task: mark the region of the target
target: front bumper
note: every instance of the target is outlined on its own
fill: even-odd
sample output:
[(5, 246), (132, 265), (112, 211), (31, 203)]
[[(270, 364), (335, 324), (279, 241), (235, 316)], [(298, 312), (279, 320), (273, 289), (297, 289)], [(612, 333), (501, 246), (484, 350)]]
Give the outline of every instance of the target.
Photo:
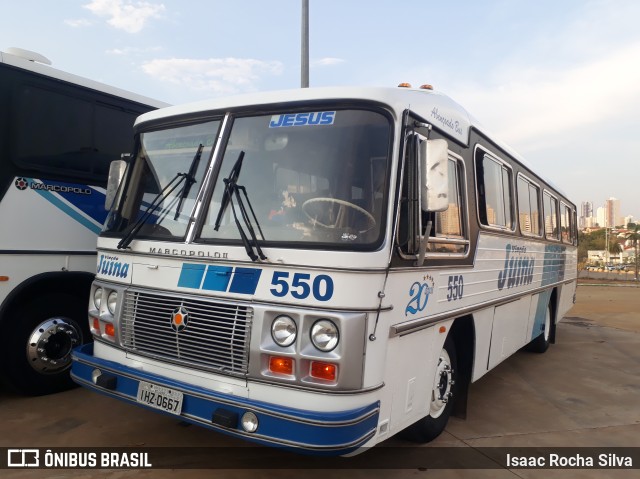
[[(71, 376), (74, 381), (83, 386), (96, 391), (144, 407), (148, 407), (137, 402), (137, 393), (140, 380), (183, 392), (183, 404), (179, 417), (183, 420), (262, 444), (304, 451), (341, 455), (350, 453), (363, 446), (375, 435), (379, 414), (379, 401), (357, 409), (335, 412), (323, 412), (291, 408), (216, 392), (154, 374), (147, 373), (115, 362), (97, 358), (93, 354), (93, 344), (86, 344), (74, 350)], [(248, 433), (243, 430), (238, 419), (248, 410), (258, 416), (259, 426), (256, 432)], [(227, 418), (224, 425), (213, 419), (221, 416)], [(323, 394), (324, 400), (331, 400), (329, 395)], [(96, 383), (95, 379), (99, 374), (102, 379)]]

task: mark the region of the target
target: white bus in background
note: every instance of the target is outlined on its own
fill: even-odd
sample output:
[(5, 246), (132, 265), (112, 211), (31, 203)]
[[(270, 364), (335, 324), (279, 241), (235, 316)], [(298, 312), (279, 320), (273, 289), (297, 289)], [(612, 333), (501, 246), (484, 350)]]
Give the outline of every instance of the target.
[(92, 340), (86, 324), (86, 300), (95, 271), (95, 241), (107, 213), (105, 209), (105, 191), (109, 163), (132, 148), (131, 129), (137, 116), (166, 104), (54, 69), (44, 56), (24, 50), (12, 48), (0, 53), (0, 326), (4, 336), (0, 353), (0, 379), (23, 394), (42, 394), (57, 391), (73, 385), (69, 377), (71, 347)]
[[(167, 108), (140, 116), (135, 126), (136, 148), (98, 241), (97, 276), (90, 293), (89, 324), (95, 342), (73, 351), (72, 378), (84, 386), (136, 405), (152, 408), (213, 429), (264, 444), (346, 455), (380, 442), (403, 430), (414, 440), (429, 441), (442, 432), (451, 414), (465, 415), (468, 386), (522, 347), (543, 353), (555, 339), (556, 325), (573, 303), (577, 277), (575, 204), (515, 154), (492, 137), (448, 97), (425, 88), (333, 88), (264, 93)], [(122, 162), (113, 164), (114, 176), (126, 166)]]

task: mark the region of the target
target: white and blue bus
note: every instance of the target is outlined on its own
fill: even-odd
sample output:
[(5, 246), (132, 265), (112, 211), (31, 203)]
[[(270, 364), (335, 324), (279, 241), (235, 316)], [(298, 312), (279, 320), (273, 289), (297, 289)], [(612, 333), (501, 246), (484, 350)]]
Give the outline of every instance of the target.
[(555, 340), (556, 325), (575, 301), (576, 275), (576, 206), (517, 155), (491, 136), (451, 99), (428, 88), (328, 88), (254, 94), (162, 109), (142, 115), (135, 124), (135, 152), (130, 161), (113, 164), (113, 179), (123, 178), (98, 241), (97, 275), (90, 292), (89, 323), (95, 342), (74, 350), (72, 376), (81, 385), (116, 398), (262, 444), (326, 453), (349, 454), (380, 442), (401, 431), (417, 441), (430, 441), (442, 432), (450, 415), (465, 415), (468, 386), (523, 346), (541, 353)]
[(95, 271), (95, 242), (106, 217), (105, 194), (109, 164), (132, 148), (131, 129), (137, 116), (166, 104), (57, 70), (41, 55), (21, 49), (8, 49), (0, 54), (0, 225), (0, 326), (4, 334), (0, 353), (0, 379), (22, 393), (41, 394), (57, 391), (73, 385), (69, 377), (71, 347), (92, 340), (86, 321), (86, 300)]

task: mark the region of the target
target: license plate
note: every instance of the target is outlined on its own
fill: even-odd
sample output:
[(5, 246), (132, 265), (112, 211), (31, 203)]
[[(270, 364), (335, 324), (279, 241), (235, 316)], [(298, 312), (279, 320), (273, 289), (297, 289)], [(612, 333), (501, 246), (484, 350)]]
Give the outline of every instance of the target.
[(142, 404), (174, 414), (180, 415), (182, 409), (183, 393), (169, 388), (142, 381), (140, 381), (137, 396), (137, 401)]

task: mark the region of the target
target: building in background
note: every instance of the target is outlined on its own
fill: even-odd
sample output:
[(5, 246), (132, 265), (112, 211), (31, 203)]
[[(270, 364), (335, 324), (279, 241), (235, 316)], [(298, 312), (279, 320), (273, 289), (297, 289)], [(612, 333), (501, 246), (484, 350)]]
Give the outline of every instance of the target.
[(629, 215), (624, 217), (624, 223), (623, 223), (625, 227), (630, 223), (635, 223), (633, 215)]
[(593, 219), (593, 215), (594, 211), (593, 206), (593, 202), (588, 201), (581, 203), (580, 211), (579, 224), (579, 228), (586, 228), (593, 227), (595, 222)]
[(620, 213), (620, 200), (613, 197), (608, 198), (610, 199), (605, 200), (605, 222), (604, 227), (614, 227), (622, 225), (624, 220)]
[(604, 206), (594, 208), (594, 203), (590, 201), (583, 201), (580, 206), (579, 212), (578, 223), (579, 228), (583, 230), (603, 228), (620, 228), (625, 229), (629, 223), (635, 223), (639, 221), (632, 215), (623, 216), (621, 213), (621, 200), (611, 197), (605, 201)]
[(603, 207), (598, 207), (596, 211), (596, 225), (602, 228), (607, 226), (606, 221), (605, 208)]

